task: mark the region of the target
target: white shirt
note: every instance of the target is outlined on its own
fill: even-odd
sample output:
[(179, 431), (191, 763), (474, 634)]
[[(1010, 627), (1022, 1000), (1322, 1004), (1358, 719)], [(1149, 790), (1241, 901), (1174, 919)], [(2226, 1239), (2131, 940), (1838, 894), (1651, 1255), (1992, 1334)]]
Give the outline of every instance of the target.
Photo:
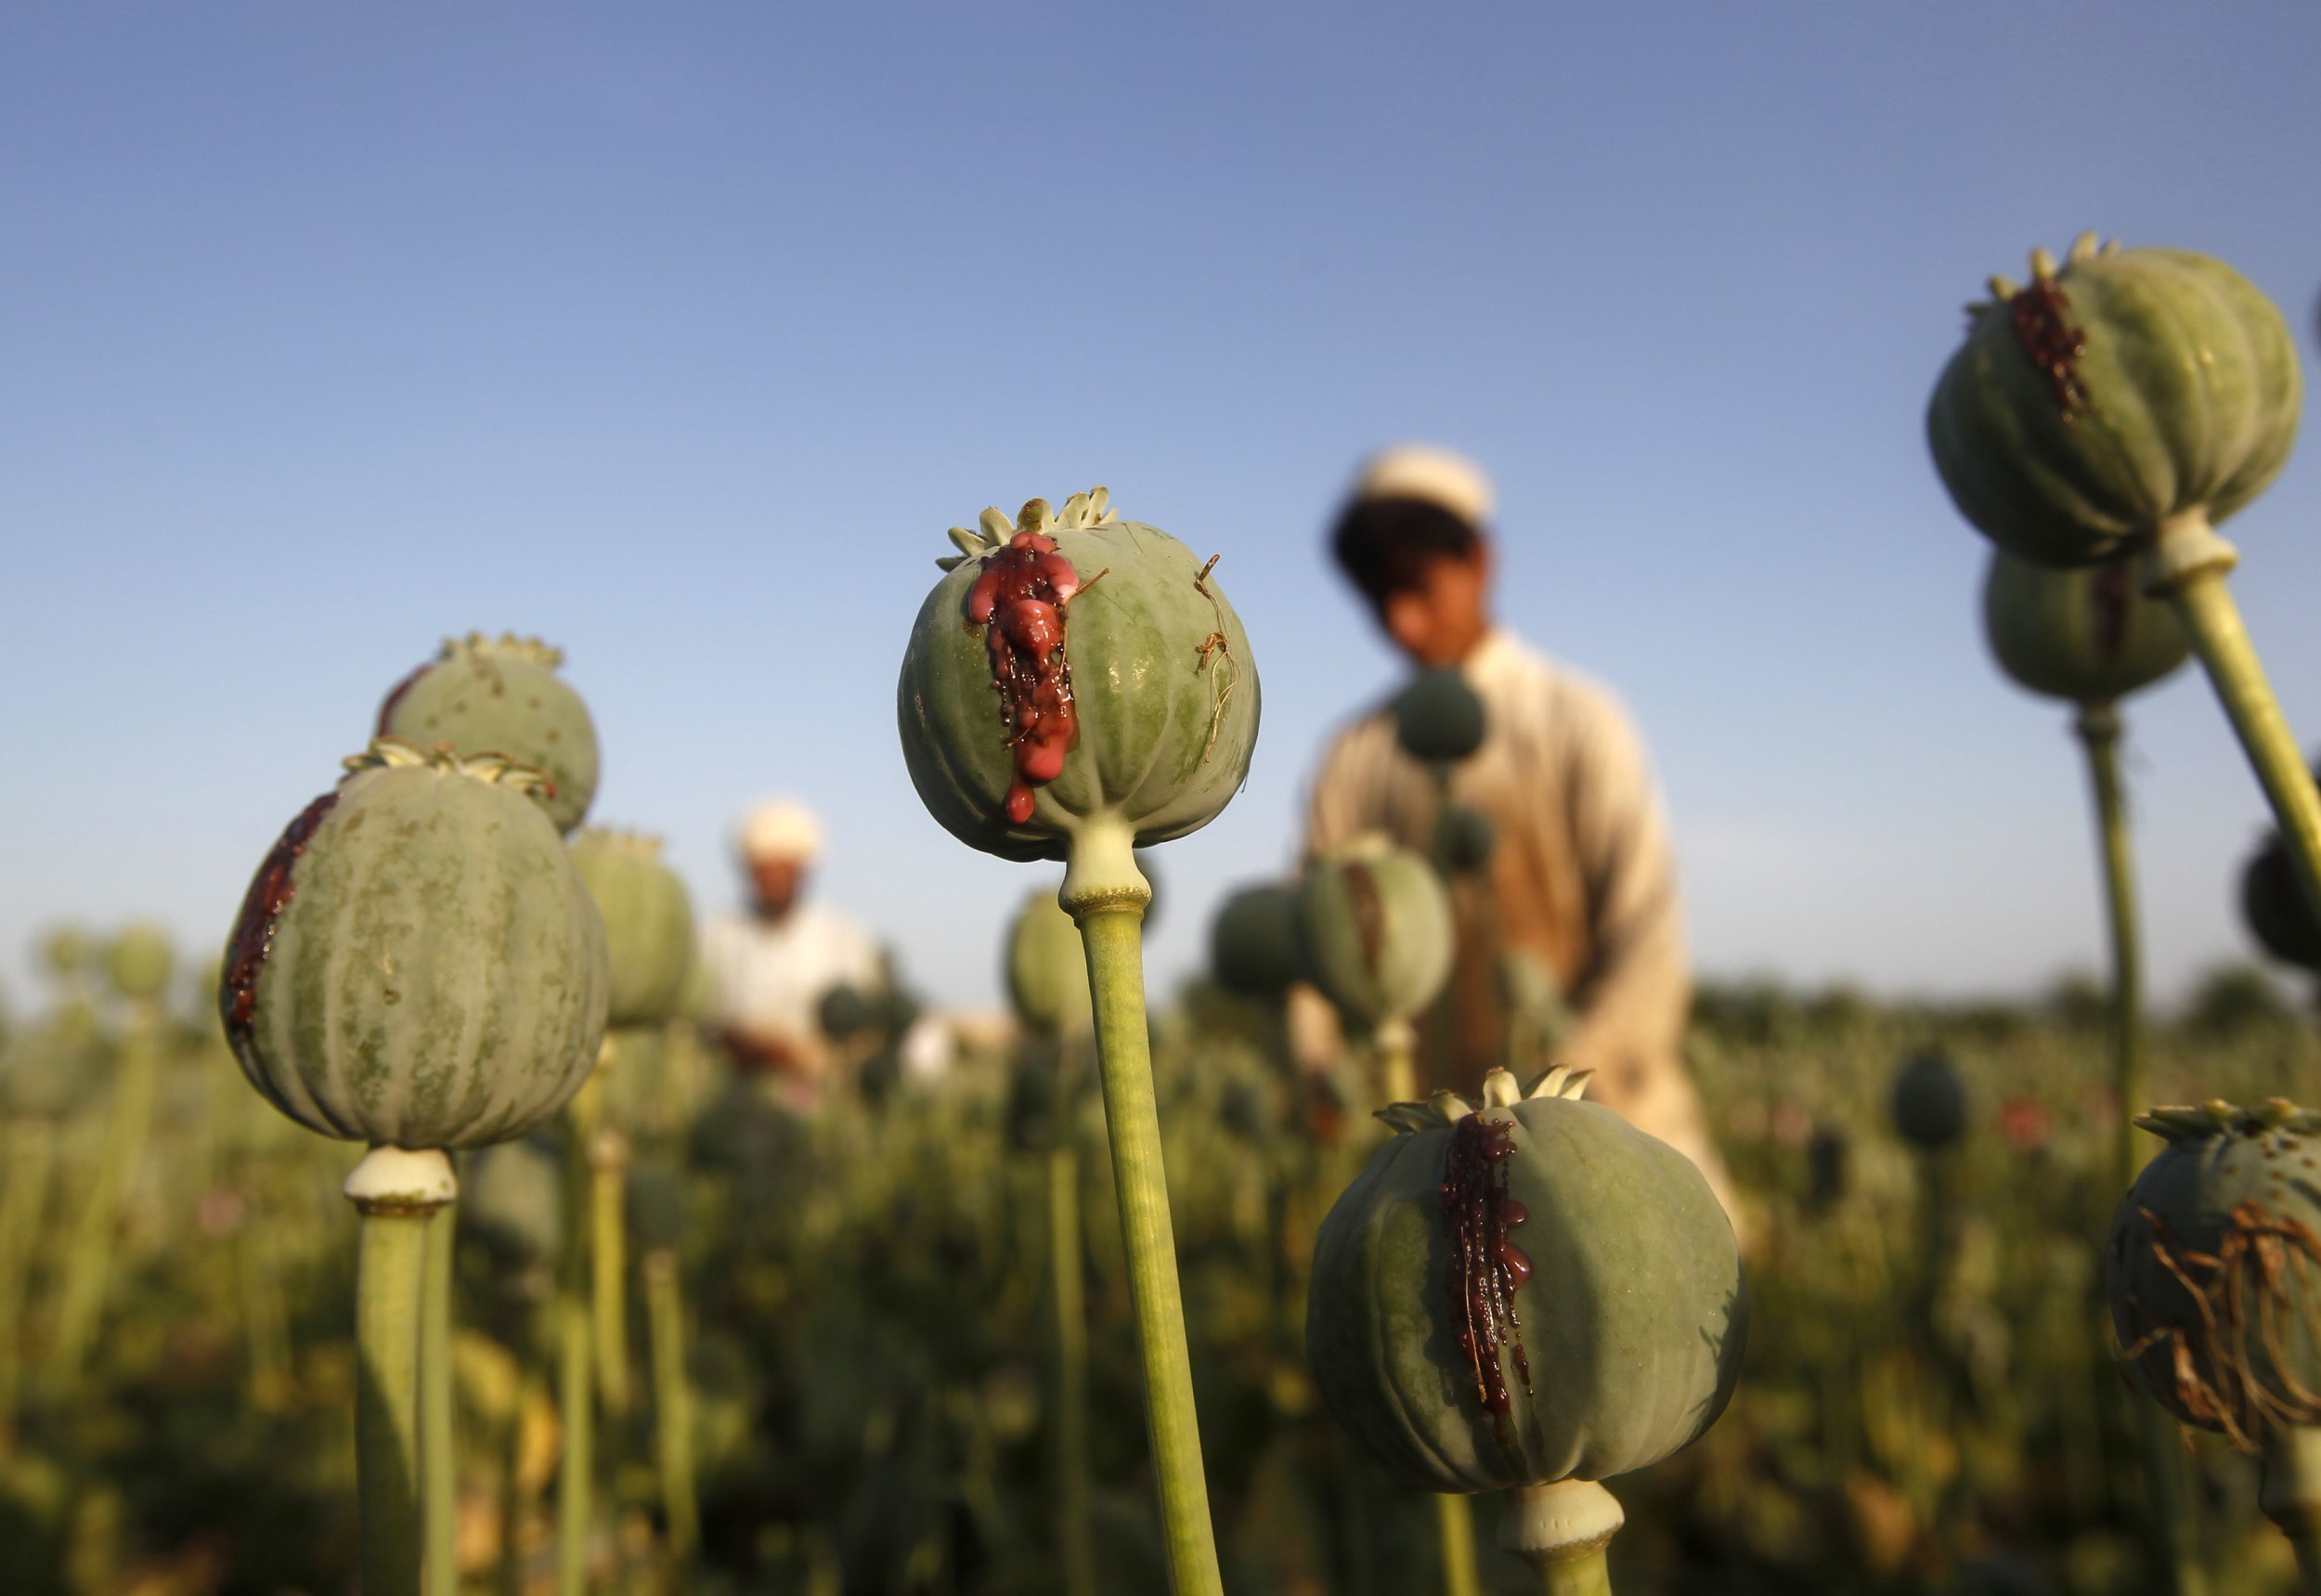
[(851, 920), (810, 902), (798, 904), (778, 923), (753, 915), (725, 915), (711, 920), (704, 932), (702, 954), (711, 990), (712, 1015), (722, 1028), (780, 1038), (818, 1056), (822, 1045), (818, 1008), (824, 994), (836, 986), (850, 984), (869, 993), (884, 987), (883, 963), (875, 941)]

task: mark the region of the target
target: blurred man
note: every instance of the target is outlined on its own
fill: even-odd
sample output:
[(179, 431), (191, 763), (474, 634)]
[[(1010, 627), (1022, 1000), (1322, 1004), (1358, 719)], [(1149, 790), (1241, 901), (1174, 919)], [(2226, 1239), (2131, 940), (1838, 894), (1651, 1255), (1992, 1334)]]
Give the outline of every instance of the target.
[(711, 986), (713, 1019), (740, 1070), (780, 1074), (793, 1101), (809, 1102), (823, 1089), (833, 1053), (819, 1021), (823, 999), (841, 984), (867, 993), (885, 987), (883, 961), (875, 941), (852, 921), (806, 901), (808, 879), (823, 845), (821, 826), (812, 812), (792, 801), (762, 803), (745, 816), (738, 833), (739, 854), (748, 878), (749, 912), (713, 920), (704, 932), (703, 959)]
[[(1430, 1026), (1433, 1083), (1473, 1094), (1505, 1046), (1492, 961), (1500, 954), (1528, 954), (1555, 977), (1576, 1021), (1556, 1058), (1597, 1073), (1588, 1094), (1690, 1155), (1724, 1196), (1725, 1177), (1679, 1052), (1689, 997), (1679, 898), (1663, 808), (1640, 738), (1620, 702), (1600, 683), (1540, 655), (1493, 620), (1492, 489), (1477, 466), (1446, 450), (1406, 447), (1368, 461), (1333, 530), (1332, 551), (1388, 638), (1417, 668), (1458, 667), (1487, 709), (1485, 741), (1452, 775), (1452, 798), (1486, 815), (1496, 835), (1485, 890), (1460, 895), (1459, 951), (1442, 1025)], [(1433, 853), (1439, 798), (1432, 773), (1399, 748), (1392, 714), (1381, 707), (1340, 733), (1315, 779), (1305, 843), (1309, 854), (1378, 830), (1423, 853)]]

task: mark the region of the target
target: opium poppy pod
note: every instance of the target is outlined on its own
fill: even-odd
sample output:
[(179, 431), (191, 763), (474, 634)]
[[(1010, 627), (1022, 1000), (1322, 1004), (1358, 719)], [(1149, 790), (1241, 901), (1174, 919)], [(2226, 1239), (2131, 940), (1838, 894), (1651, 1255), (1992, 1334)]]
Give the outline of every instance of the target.
[(678, 1015), (694, 957), (694, 914), (684, 884), (661, 860), (662, 844), (658, 837), (593, 827), (583, 829), (571, 842), (570, 856), (604, 921), (610, 962), (610, 1021), (621, 1027), (661, 1025)]
[(1260, 717), (1260, 687), (1247, 636), (1212, 568), (1165, 531), (1117, 518), (1101, 488), (1070, 499), (1059, 514), (1034, 499), (1012, 525), (1000, 511), (985, 511), (978, 530), (953, 529), (959, 553), (941, 562), (947, 573), (927, 596), (914, 626), (898, 685), (898, 715), (906, 763), (919, 796), (938, 821), (968, 845), (1008, 859), (1069, 858), (1085, 874), (1087, 844), (1101, 834), (1107, 876), (1135, 878), (1126, 848), (1162, 842), (1196, 830), (1218, 814), (1245, 780)]
[(1334, 1005), (1368, 1026), (1410, 1018), (1433, 1001), (1449, 975), (1454, 954), (1454, 926), (1449, 898), (1440, 877), (1427, 861), (1379, 836), (1368, 836), (1311, 863), (1299, 894), (1299, 920), (1307, 972)]
[(1749, 1309), (1734, 1232), (1704, 1176), (1683, 1154), (1578, 1096), (1587, 1079), (1557, 1068), (1523, 1093), (1504, 1070), (1487, 1076), (1481, 1105), (1443, 1091), (1426, 1104), (1399, 1104), (1379, 1113), (1396, 1132), (1333, 1207), (1319, 1231), (1306, 1321), (1308, 1359), (1330, 1413), (1400, 1479), (1436, 1491), (1469, 1492), (1612, 1477), (1651, 1465), (1692, 1442), (1719, 1417), (1738, 1382)]
[(2106, 1287), (2122, 1356), (2144, 1388), (2181, 1421), (2222, 1433), (2244, 1448), (2254, 1448), (2269, 1427), (2321, 1423), (2321, 1114), (2276, 1098), (2248, 1109), (2224, 1102), (2157, 1109), (2134, 1121), (2169, 1143), (2143, 1171), (2118, 1211), (2106, 1249)]
[(2035, 693), (2082, 704), (2108, 703), (2160, 681), (2183, 665), (2191, 645), (2172, 605), (2145, 592), (2131, 560), (2120, 558), (2067, 570), (2042, 566), (1994, 549), (1982, 593), (1985, 633), (1995, 658), (2010, 679)]
[(546, 797), (547, 811), (560, 831), (570, 833), (585, 817), (599, 782), (599, 750), (592, 719), (580, 696), (556, 673), (564, 659), (563, 651), (535, 639), (472, 633), (463, 639), (446, 639), (436, 659), (418, 668), (394, 688), (382, 706), (376, 733), (426, 747), (447, 745), (462, 755), (496, 754), (545, 773), (553, 786)]
[(1226, 989), (1249, 997), (1277, 998), (1303, 975), (1304, 954), (1299, 928), (1298, 893), (1294, 887), (1267, 883), (1240, 888), (1224, 900), (1212, 924), (1210, 946), (1212, 978)]
[(1092, 1002), (1081, 935), (1074, 919), (1060, 907), (1054, 891), (1038, 888), (1027, 896), (1011, 925), (1005, 954), (1005, 978), (1011, 1006), (1019, 1024), (1031, 1034), (1049, 1036), (1085, 1030), (1092, 1022)]
[(257, 871), (227, 948), (219, 1006), (228, 1042), (250, 1082), (285, 1114), (324, 1135), (417, 1149), (475, 1147), (520, 1136), (558, 1110), (590, 1073), (606, 1022), (608, 974), (604, 925), (538, 797), (540, 775), (494, 756), (465, 759), (383, 739), (348, 763), (347, 777), (295, 818)]
[(2184, 251), (2096, 245), (2093, 234), (2082, 236), (2059, 269), (2045, 251), (2033, 252), (2029, 285), (1992, 278), (1990, 300), (1968, 306), (1967, 338), (1944, 369), (1928, 407), (1928, 435), (1938, 471), (1963, 515), (1997, 544), (2029, 560), (2055, 566), (2085, 564), (2146, 546), (2162, 523), (2189, 514), (2220, 524), (2271, 483), (2287, 458), (2298, 422), (2302, 383), (2292, 336), (2280, 312), (2263, 293), (2223, 261)]

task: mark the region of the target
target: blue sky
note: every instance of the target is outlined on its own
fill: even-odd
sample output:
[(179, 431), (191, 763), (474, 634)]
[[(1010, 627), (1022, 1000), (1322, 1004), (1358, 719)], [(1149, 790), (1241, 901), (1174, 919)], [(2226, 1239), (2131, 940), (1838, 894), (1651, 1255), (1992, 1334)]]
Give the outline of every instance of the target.
[[(996, 926), (1040, 874), (965, 851), (918, 810), (895, 746), (892, 678), (945, 529), (984, 507), (1107, 482), (1124, 511), (1217, 553), (1264, 678), (1266, 720), (1249, 786), (1220, 822), (1163, 853), (1172, 901), (1152, 951), (1157, 980), (1191, 967), (1215, 896), (1287, 862), (1306, 772), (1330, 725), (1391, 683), (1395, 668), (1323, 560), (1322, 526), (1359, 455), (1384, 440), (1433, 437), (1482, 459), (1500, 486), (1506, 617), (1541, 645), (1615, 683), (1651, 739), (1678, 826), (1700, 967), (1902, 990), (2023, 992), (2101, 956), (2093, 853), (2066, 716), (2005, 688), (1984, 659), (1973, 609), (1985, 548), (1953, 515), (1925, 455), (1923, 402), (1983, 279), (2085, 228), (2226, 257), (2289, 310), (2311, 372), (2321, 225), (2311, 175), (2321, 149), (2321, 11), (2287, 3), (2201, 11), (2168, 6), (1051, 7), (11, 6), (0, 26), (0, 973), (23, 1001), (23, 950), (42, 924), (154, 915), (207, 950), (274, 834), (364, 738), (379, 695), (447, 632), (513, 628), (561, 642), (606, 746), (601, 819), (663, 832), (706, 908), (734, 897), (724, 839), (753, 796), (801, 794), (831, 818), (825, 892), (894, 938), (914, 977), (947, 1000), (995, 1002)], [(2163, 993), (2243, 944), (2230, 885), (2263, 811), (2203, 682), (2182, 676), (2130, 711), (2154, 972)], [(2309, 446), (2231, 531), (2247, 554), (2237, 589), (2295, 727), (2321, 741), (2321, 468)]]

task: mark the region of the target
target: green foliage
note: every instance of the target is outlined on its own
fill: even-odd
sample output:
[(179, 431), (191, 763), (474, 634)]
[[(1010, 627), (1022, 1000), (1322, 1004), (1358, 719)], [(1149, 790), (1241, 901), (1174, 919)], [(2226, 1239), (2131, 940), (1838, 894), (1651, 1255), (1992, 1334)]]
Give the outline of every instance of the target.
[[(2003, 1577), (2059, 1596), (2153, 1596), (2133, 1404), (2110, 1356), (2099, 1246), (2120, 1195), (2110, 1174), (2118, 1121), (2100, 1031), (1806, 993), (1758, 985), (1744, 999), (1709, 986), (1687, 1047), (1750, 1225), (1752, 1328), (1741, 1389), (1719, 1423), (1688, 1451), (1614, 1484), (1630, 1519), (1614, 1551), (1618, 1590), (1904, 1595), (1992, 1590)], [(636, 1128), (639, 1242), (674, 1239), (686, 1297), (704, 1534), (698, 1566), (681, 1577), (665, 1564), (647, 1413), (604, 1433), (600, 1589), (679, 1589), (703, 1596), (849, 1590), (1036, 1596), (1057, 1590), (1047, 1401), (1045, 1152), (1010, 1150), (1011, 1060), (973, 1049), (940, 1086), (904, 1085), (878, 1115), (842, 1105), (804, 1119), (764, 1080), (736, 1080), (681, 1027), (654, 1074), (657, 1121)], [(42, 1380), (78, 1202), (55, 1195), (35, 1234), (26, 1314), (0, 1330), (25, 1374), (0, 1476), (0, 1566), (23, 1591), (95, 1596), (344, 1590), (352, 1570), (352, 1213), (336, 1191), (357, 1150), (297, 1130), (246, 1089), (214, 1022), (169, 1031), (153, 1142), (123, 1215), (110, 1316), (74, 1392)], [(1302, 1347), (1316, 1228), (1384, 1134), (1360, 1115), (1319, 1120), (1259, 1010), (1202, 989), (1153, 1016), (1156, 1066), (1196, 1378), (1229, 1590), (1253, 1596), (1368, 1596), (1435, 1588), (1434, 1516), (1423, 1497), (1400, 1488), (1321, 1410)], [(461, 1222), (458, 1356), (472, 1589), (495, 1590), (502, 1487), (527, 1546), (546, 1534), (555, 1445), (526, 1272), (487, 1237), (473, 1186)], [(1154, 1596), (1160, 1578), (1131, 1319), (1099, 1112), (1084, 1062), (1055, 1096), (1057, 1129), (1077, 1146), (1086, 1243), (1094, 1520), (1105, 1592)], [(1938, 1268), (1921, 1254), (1914, 1161), (1887, 1123), (1887, 1063), (1918, 1046), (1947, 1048), (1994, 1125), (1957, 1148), (1956, 1243)], [(2154, 1092), (2164, 1101), (2309, 1093), (2321, 1046), (2292, 1016), (2219, 1033), (2171, 1025), (2154, 1037)], [(2272, 1596), (2293, 1587), (2246, 1461), (2205, 1435), (2191, 1449), (2213, 1590)], [(107, 1145), (101, 1092), (57, 1127), (54, 1194), (85, 1190)], [(110, 1081), (121, 1044), (116, 1012), (86, 1016), (87, 1075)], [(1491, 1541), (1484, 1508), (1484, 1589), (1499, 1596), (1537, 1588)], [(1817, 1176), (1817, 1140), (1843, 1137), (1843, 1182)]]

